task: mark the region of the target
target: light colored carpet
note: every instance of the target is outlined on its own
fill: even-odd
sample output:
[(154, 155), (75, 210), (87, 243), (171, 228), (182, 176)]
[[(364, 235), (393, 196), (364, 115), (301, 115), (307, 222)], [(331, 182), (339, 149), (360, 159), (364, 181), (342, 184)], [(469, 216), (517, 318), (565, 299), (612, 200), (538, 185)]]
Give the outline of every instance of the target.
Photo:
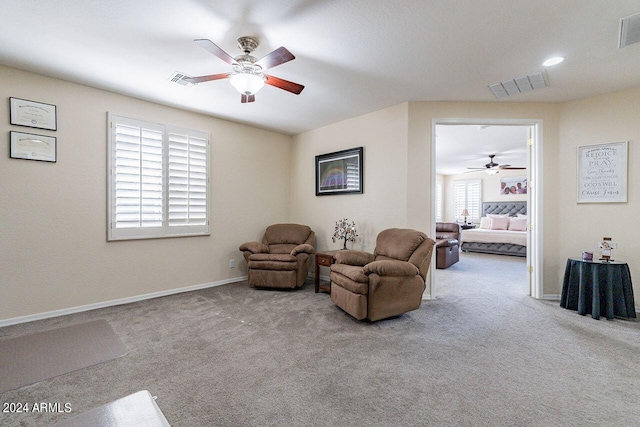
[(254, 290), (244, 282), (0, 329), (0, 337), (8, 338), (65, 324), (99, 318), (107, 319), (130, 350), (126, 357), (60, 376), (28, 388), (0, 394), (0, 402), (37, 401), (71, 402), (73, 411), (67, 414), (0, 414), (0, 426), (46, 426), (145, 388), (157, 397), (166, 419), (173, 426), (546, 426), (608, 426), (637, 425), (640, 408), (640, 322), (596, 320), (559, 307), (558, 302), (538, 301), (526, 296), (523, 259), (476, 254), (463, 254), (462, 261), (448, 269), (438, 271), (440, 298), (424, 302), (420, 309), (399, 318), (375, 323), (358, 322), (333, 305), (326, 293), (315, 294), (311, 282), (302, 290), (291, 292)]
[(105, 320), (97, 320), (84, 323), (25, 335), (0, 341), (0, 393), (22, 387), (125, 355), (127, 351), (122, 342), (115, 334), (113, 330)]

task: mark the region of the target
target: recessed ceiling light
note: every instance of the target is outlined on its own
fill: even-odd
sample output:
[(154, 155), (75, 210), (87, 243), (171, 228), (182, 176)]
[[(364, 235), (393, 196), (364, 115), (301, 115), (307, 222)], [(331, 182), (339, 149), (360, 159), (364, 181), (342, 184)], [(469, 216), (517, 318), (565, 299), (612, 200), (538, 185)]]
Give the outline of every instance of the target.
[(551, 66), (556, 65), (564, 61), (564, 57), (552, 57), (544, 62), (542, 65), (545, 66)]

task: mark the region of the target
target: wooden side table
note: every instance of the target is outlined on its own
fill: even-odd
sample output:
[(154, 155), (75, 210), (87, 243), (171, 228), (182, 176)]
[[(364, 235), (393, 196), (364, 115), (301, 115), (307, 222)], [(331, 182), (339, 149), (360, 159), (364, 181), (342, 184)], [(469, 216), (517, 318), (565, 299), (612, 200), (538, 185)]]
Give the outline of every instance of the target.
[(320, 267), (330, 267), (335, 261), (334, 254), (338, 252), (337, 250), (331, 250), (333, 251), (316, 252), (315, 257), (315, 293), (317, 293), (321, 290), (324, 292), (330, 293), (331, 289), (331, 282), (327, 285), (320, 285)]

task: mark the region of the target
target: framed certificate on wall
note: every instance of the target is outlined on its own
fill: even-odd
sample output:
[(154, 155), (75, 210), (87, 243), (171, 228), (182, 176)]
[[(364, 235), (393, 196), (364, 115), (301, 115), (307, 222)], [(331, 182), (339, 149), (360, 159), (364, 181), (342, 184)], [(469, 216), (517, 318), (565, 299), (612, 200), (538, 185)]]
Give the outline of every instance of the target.
[(10, 97), (10, 124), (34, 128), (53, 130), (57, 130), (57, 119), (56, 106), (48, 104)]

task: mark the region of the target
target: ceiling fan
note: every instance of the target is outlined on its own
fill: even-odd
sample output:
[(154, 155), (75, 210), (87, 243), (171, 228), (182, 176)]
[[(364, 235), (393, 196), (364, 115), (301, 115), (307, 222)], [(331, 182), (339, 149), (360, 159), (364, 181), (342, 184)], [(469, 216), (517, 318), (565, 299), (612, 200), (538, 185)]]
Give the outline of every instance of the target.
[(251, 37), (239, 37), (237, 46), (245, 53), (233, 58), (210, 40), (206, 39), (198, 39), (194, 40), (197, 44), (233, 67), (231, 72), (187, 78), (183, 80), (192, 83), (198, 83), (229, 78), (231, 84), (241, 95), (241, 103), (254, 102), (256, 93), (266, 84), (282, 89), (297, 95), (302, 92), (305, 86), (266, 74), (264, 71), (295, 59), (294, 55), (285, 48), (281, 47), (268, 54), (259, 60), (250, 54), (257, 48), (258, 44), (257, 40)]
[(484, 167), (469, 167), (466, 169), (471, 169), (472, 171), (479, 170), (484, 170), (491, 174), (496, 174), (500, 170), (523, 170), (527, 168), (521, 167), (513, 167), (508, 164), (503, 164), (501, 165), (495, 162), (494, 161), (495, 154), (492, 155), (489, 154), (490, 162), (484, 165)]

